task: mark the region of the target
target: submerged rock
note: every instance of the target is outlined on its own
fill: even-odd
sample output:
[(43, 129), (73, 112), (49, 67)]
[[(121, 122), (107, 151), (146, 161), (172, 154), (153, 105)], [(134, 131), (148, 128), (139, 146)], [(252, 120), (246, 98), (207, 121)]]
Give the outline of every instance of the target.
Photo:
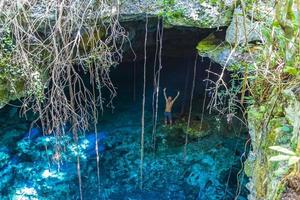
[(195, 139), (200, 139), (211, 134), (212, 130), (210, 129), (210, 125), (205, 121), (202, 122), (202, 124), (197, 120), (193, 120), (190, 122), (190, 126), (187, 130), (187, 122), (183, 121), (180, 121), (173, 125), (169, 127), (167, 126), (162, 128), (161, 131), (163, 135), (161, 136), (164, 138), (160, 138), (161, 142), (165, 142), (171, 147), (176, 147), (181, 146), (186, 143), (185, 142), (186, 135), (188, 135), (189, 140), (192, 141), (197, 140)]
[(38, 128), (32, 127), (34, 128), (32, 128), (24, 135), (23, 139), (28, 139), (33, 140), (39, 137), (40, 136), (42, 136), (42, 133), (40, 129)]
[(190, 127), (187, 131), (187, 133), (189, 137), (191, 140), (198, 139), (199, 139), (208, 135), (212, 133), (210, 125), (206, 122), (204, 121), (203, 120), (202, 125), (200, 121), (193, 121), (195, 120), (191, 121)]
[(39, 198), (38, 199), (38, 194), (35, 188), (31, 187), (29, 187), (25, 186), (21, 188), (17, 188), (14, 195), (13, 194), (12, 199), (17, 200), (24, 200), (28, 199), (33, 200), (38, 200)]
[[(1, 176), (0, 183), (0, 194), (2, 194), (2, 191), (5, 191), (5, 188), (7, 188), (10, 181), (12, 180), (13, 176), (12, 167), (8, 165), (10, 165), (10, 156), (7, 152), (0, 149), (0, 178)], [(0, 196), (1, 199), (1, 195)]]

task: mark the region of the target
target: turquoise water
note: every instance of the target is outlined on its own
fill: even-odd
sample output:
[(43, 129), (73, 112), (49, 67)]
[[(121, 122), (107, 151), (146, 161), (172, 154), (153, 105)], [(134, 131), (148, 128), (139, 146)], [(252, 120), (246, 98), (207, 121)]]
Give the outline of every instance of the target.
[[(160, 119), (156, 138), (157, 144), (154, 151), (152, 147), (152, 112), (146, 111), (145, 151), (143, 171), (143, 189), (139, 190), (140, 178), (139, 172), (140, 164), (140, 110), (137, 106), (125, 105), (121, 107), (117, 107), (114, 114), (108, 113), (99, 120), (100, 152), (100, 193), (98, 193), (96, 158), (94, 148), (94, 135), (92, 131), (81, 137), (78, 150), (72, 140), (70, 134), (60, 140), (63, 148), (55, 151), (56, 138), (52, 136), (42, 136), (37, 129), (31, 130), (31, 136), (27, 135), (32, 119), (18, 118), (18, 109), (10, 107), (1, 110), (0, 151), (0, 185), (1, 199), (79, 199), (79, 189), (77, 171), (77, 155), (80, 156), (83, 198), (88, 199), (142, 200), (165, 199), (193, 199), (197, 200), (234, 199), (239, 188), (241, 191), (238, 199), (245, 199), (247, 194), (245, 187), (248, 179), (241, 173), (239, 177), (240, 188), (238, 187), (237, 176), (241, 168), (241, 158), (243, 154), (247, 137), (245, 130), (236, 122), (232, 126), (228, 126), (223, 118), (217, 115), (204, 115), (203, 123), (206, 124), (205, 137), (193, 137), (187, 146), (186, 156), (184, 159), (184, 130), (176, 125), (186, 123), (178, 118), (175, 127), (163, 127), (161, 119), (164, 113), (160, 113)], [(199, 117), (193, 115), (193, 122), (199, 123)]]

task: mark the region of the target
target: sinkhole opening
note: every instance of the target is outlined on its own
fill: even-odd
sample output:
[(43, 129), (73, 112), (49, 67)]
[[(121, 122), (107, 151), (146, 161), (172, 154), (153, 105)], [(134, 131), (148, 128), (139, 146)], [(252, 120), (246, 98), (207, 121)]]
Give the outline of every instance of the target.
[[(164, 29), (161, 45), (157, 37), (157, 21), (149, 19), (145, 55), (145, 22), (132, 22), (124, 25), (128, 30), (132, 30), (129, 35), (131, 39), (131, 47), (127, 47), (124, 56), (123, 62), (111, 70), (111, 77), (117, 90), (118, 95), (114, 101), (114, 109), (112, 114), (108, 109), (100, 120), (100, 124), (114, 124), (112, 134), (122, 138), (110, 149), (123, 149), (119, 151), (112, 151), (115, 158), (120, 158), (119, 164), (114, 163), (114, 159), (105, 160), (101, 168), (103, 172), (108, 172), (113, 165), (120, 170), (126, 170), (117, 175), (123, 177), (116, 180), (124, 184), (129, 187), (111, 196), (117, 199), (122, 197), (144, 199), (157, 197), (163, 199), (231, 199), (245, 199), (248, 193), (245, 186), (248, 180), (243, 171), (243, 167), (249, 148), (247, 129), (236, 117), (229, 124), (227, 117), (215, 111), (210, 111), (208, 107), (211, 97), (212, 82), (217, 80), (222, 71), (222, 66), (206, 57), (197, 56), (196, 46), (200, 41), (212, 33), (224, 41), (226, 27), (218, 29), (201, 29), (182, 27), (175, 27)], [(140, 153), (140, 144), (143, 92), (144, 81), (146, 81), (145, 100), (145, 119), (144, 164), (143, 191), (137, 189), (139, 181), (139, 164), (137, 160)], [(165, 114), (166, 102), (163, 91), (166, 87), (166, 95), (174, 99), (179, 90), (180, 95), (174, 103), (172, 111), (173, 125), (165, 125)], [(158, 101), (154, 98), (158, 79), (154, 81), (158, 70), (160, 59), (162, 68), (160, 72)], [(223, 80), (230, 85), (231, 73), (225, 69)], [(153, 137), (153, 127), (155, 122), (156, 101), (158, 106), (157, 128)], [(128, 164), (124, 167), (121, 163), (131, 157), (136, 166)], [(103, 178), (109, 180), (113, 175), (104, 173)], [(190, 124), (187, 130), (190, 110), (191, 110)], [(112, 129), (104, 125), (102, 129), (107, 130)], [(144, 66), (146, 56), (145, 76), (144, 80)], [(161, 55), (158, 54), (160, 46), (162, 48)], [(186, 146), (186, 136), (189, 138)], [(133, 180), (137, 181), (133, 186)]]
[[(73, 144), (71, 134), (67, 135), (62, 141), (65, 148), (58, 151), (54, 148), (57, 141), (52, 135), (44, 136), (38, 127), (29, 130), (34, 117), (19, 118), (19, 108), (7, 106), (0, 111), (0, 145), (0, 173), (4, 178), (0, 185), (1, 195), (14, 197), (29, 196), (30, 199), (67, 197), (74, 200), (79, 197), (77, 169), (77, 157), (80, 156), (81, 184), (84, 199), (209, 199), (213, 200), (220, 199), (246, 199), (248, 192), (245, 186), (248, 180), (244, 172), (244, 164), (249, 148), (249, 140), (246, 127), (235, 117), (229, 124), (227, 117), (215, 111), (209, 111), (208, 106), (211, 96), (211, 81), (216, 81), (223, 67), (205, 57), (197, 56), (196, 45), (203, 39), (212, 33), (224, 40), (226, 27), (218, 29), (202, 29), (182, 27), (163, 28), (162, 47), (161, 55), (155, 52), (160, 41), (157, 41), (157, 20), (150, 18), (148, 26), (146, 71), (144, 156), (143, 169), (143, 190), (140, 189), (140, 158), (141, 147), (140, 143), (144, 76), (144, 63), (145, 21), (124, 22), (123, 27), (129, 31), (130, 45), (125, 43), (123, 60), (119, 65), (111, 69), (110, 77), (116, 88), (118, 94), (113, 103), (114, 109), (105, 108), (103, 115), (99, 116), (98, 131), (100, 184), (98, 188), (97, 173), (97, 162), (95, 149), (96, 139), (93, 130), (89, 131), (79, 139), (79, 147)], [(180, 94), (172, 106), (172, 124), (165, 125), (165, 112), (166, 102), (163, 92), (165, 87), (167, 97), (176, 97), (178, 90)], [(158, 101), (152, 91), (155, 91), (154, 75), (158, 68), (160, 59), (161, 65)], [(153, 135), (153, 126), (156, 103), (157, 103), (157, 126)], [(224, 81), (230, 83), (231, 73), (225, 70)], [(109, 100), (109, 92), (104, 97)], [(190, 122), (188, 127), (189, 115), (190, 113)]]

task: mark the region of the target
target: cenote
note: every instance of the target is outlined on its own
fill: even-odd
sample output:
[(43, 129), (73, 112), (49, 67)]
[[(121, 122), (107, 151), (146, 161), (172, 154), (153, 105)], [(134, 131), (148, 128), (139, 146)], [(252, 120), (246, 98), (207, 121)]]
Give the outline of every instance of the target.
[(299, 23), (300, 3), (292, 0), (264, 1), (164, 0), (61, 0), (57, 1), (39, 0), (0, 1), (0, 200), (189, 200), (299, 200), (300, 160), (300, 88), (299, 84), (300, 70), (300, 35)]
[[(161, 29), (157, 31), (157, 22), (156, 18), (150, 18), (148, 26), (146, 71), (145, 110), (143, 173), (142, 179), (140, 174), (141, 160), (140, 153), (142, 105), (143, 97), (144, 56), (145, 20), (123, 23), (124, 27), (129, 29), (135, 26), (134, 32), (129, 32), (129, 36), (134, 35), (130, 46), (126, 43), (123, 61), (111, 70), (110, 77), (117, 92), (112, 104), (107, 105), (97, 123), (99, 154), (99, 173), (100, 185), (98, 185), (96, 152), (95, 151), (96, 138), (94, 129), (86, 131), (79, 139), (77, 148), (74, 142), (68, 126), (63, 127), (66, 134), (61, 136), (61, 140), (57, 141), (56, 137), (52, 135), (43, 135), (39, 121), (32, 123), (34, 115), (29, 114), (28, 119), (19, 117), (20, 111), (18, 104), (5, 106), (1, 111), (1, 195), (14, 199), (80, 199), (79, 187), (81, 187), (83, 199), (212, 199), (244, 199), (248, 192), (245, 188), (248, 179), (244, 174), (242, 165), (246, 157), (247, 128), (238, 120), (234, 118), (229, 124), (225, 116), (214, 111), (210, 112), (207, 108), (210, 98), (209, 86), (216, 77), (209, 77), (208, 69), (211, 73), (220, 74), (222, 67), (208, 58), (197, 56), (196, 47), (198, 42), (213, 32), (224, 40), (225, 34), (225, 28), (215, 29), (202, 29), (179, 27), (170, 28), (163, 30), (163, 36), (159, 42), (156, 34), (162, 34)], [(179, 90), (180, 94), (173, 107), (173, 125), (164, 125), (164, 118), (165, 100), (163, 94), (163, 88), (167, 88), (166, 92), (168, 96), (175, 96)], [(159, 94), (157, 98), (157, 125), (153, 135), (156, 101), (154, 82), (154, 74), (161, 64)], [(78, 165), (77, 154), (79, 156), (81, 183), (78, 183)], [(230, 82), (230, 74), (225, 72), (225, 80)], [(60, 142), (62, 149), (56, 150), (56, 142)], [(103, 98), (109, 98), (109, 94), (106, 90)], [(81, 71), (83, 78), (88, 79)]]

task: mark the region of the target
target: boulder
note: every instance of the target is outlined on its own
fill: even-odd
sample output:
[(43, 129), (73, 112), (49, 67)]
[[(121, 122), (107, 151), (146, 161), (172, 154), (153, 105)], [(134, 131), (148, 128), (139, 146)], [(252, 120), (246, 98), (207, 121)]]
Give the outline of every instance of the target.
[(230, 44), (239, 44), (244, 45), (249, 42), (257, 41), (261, 41), (263, 40), (262, 31), (262, 22), (255, 21), (251, 20), (244, 14), (243, 13), (242, 9), (239, 7), (234, 10), (234, 13), (230, 24), (226, 32), (226, 41)]
[(260, 45), (253, 44), (249, 44), (247, 50), (240, 46), (233, 48), (230, 44), (225, 41), (219, 36), (218, 32), (214, 32), (204, 39), (199, 42), (197, 46), (198, 54), (203, 57), (207, 57), (216, 63), (220, 64), (222, 67), (226, 67), (230, 70), (234, 70), (239, 69), (241, 72), (245, 69), (247, 65), (251, 65), (253, 60), (259, 55), (260, 51)]

